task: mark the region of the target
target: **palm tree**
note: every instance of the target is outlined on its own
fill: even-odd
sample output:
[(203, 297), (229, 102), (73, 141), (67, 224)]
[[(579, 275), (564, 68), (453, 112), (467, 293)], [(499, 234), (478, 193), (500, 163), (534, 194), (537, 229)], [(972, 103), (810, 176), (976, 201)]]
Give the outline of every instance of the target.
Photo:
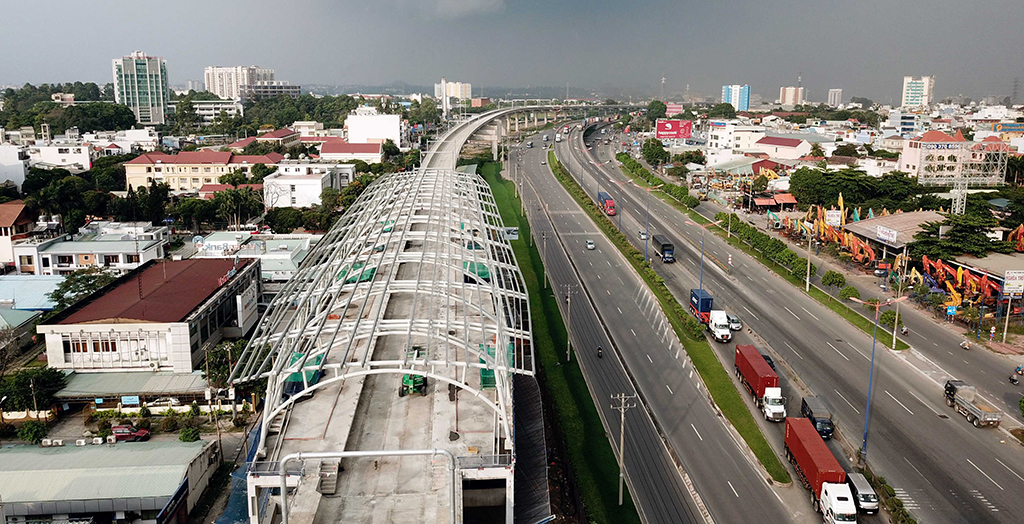
[(815, 143), (811, 145), (810, 156), (815, 157), (824, 157), (825, 153), (820, 143)]

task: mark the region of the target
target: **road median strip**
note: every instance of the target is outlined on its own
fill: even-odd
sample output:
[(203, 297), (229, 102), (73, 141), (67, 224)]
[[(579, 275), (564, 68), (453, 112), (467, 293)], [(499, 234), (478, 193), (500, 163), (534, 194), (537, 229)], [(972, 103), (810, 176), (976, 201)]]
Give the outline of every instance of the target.
[(482, 166), (481, 173), (489, 185), (505, 227), (519, 227), (520, 239), (511, 242), (521, 272), (529, 293), (533, 340), (536, 348), (539, 365), (538, 377), (552, 407), (562, 434), (570, 465), (588, 516), (594, 522), (612, 522), (639, 523), (640, 519), (630, 495), (626, 490), (623, 506), (617, 506), (618, 486), (618, 463), (608, 439), (598, 437), (605, 435), (605, 430), (578, 363), (578, 358), (566, 363), (561, 349), (565, 347), (567, 334), (563, 320), (551, 288), (542, 289), (544, 267), (537, 246), (529, 246), (530, 225), (525, 217), (518, 212), (521, 208), (520, 198), (513, 196), (513, 182), (502, 179), (499, 174), (500, 164), (489, 163)]
[(555, 177), (598, 226), (605, 235), (619, 250), (641, 277), (658, 300), (660, 306), (705, 384), (715, 404), (744, 440), (775, 482), (789, 483), (791, 479), (788, 472), (768, 443), (732, 381), (729, 374), (715, 355), (704, 336), (702, 327), (684, 308), (666, 287), (662, 278), (655, 273), (640, 251), (633, 247), (623, 233), (619, 231), (568, 173), (557, 159), (553, 151), (548, 151), (548, 162)]

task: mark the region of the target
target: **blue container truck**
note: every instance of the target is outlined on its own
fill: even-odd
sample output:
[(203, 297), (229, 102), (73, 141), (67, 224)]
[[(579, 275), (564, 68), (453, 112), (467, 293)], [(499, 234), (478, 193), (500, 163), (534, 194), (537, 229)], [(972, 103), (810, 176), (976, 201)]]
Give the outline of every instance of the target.
[(706, 290), (698, 289), (691, 289), (690, 301), (689, 305), (690, 311), (701, 323), (708, 323), (710, 320), (710, 315), (713, 308), (713, 298)]

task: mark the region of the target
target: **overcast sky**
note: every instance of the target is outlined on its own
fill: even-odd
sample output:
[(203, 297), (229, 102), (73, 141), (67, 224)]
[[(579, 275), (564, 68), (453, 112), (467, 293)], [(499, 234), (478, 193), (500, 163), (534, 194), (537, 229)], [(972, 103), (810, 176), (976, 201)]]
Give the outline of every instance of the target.
[(748, 83), (768, 101), (777, 98), (779, 86), (795, 85), (799, 71), (813, 100), (824, 100), (828, 87), (844, 88), (844, 98), (863, 95), (880, 102), (899, 101), (903, 75), (935, 74), (937, 96), (1009, 96), (1014, 78), (1024, 76), (1024, 41), (1020, 39), (1024, 0), (371, 0), (210, 0), (200, 1), (0, 0), (0, 84), (111, 80), (111, 59), (137, 49), (166, 58), (172, 85), (202, 79), (203, 66), (255, 64), (276, 69), (277, 78), (299, 83), (342, 84), (382, 84), (398, 81), (427, 86), (443, 76), (481, 86), (519, 86), (632, 87), (658, 93), (661, 75), (666, 77), (666, 93), (681, 93), (688, 83), (694, 91), (717, 95), (724, 83)]

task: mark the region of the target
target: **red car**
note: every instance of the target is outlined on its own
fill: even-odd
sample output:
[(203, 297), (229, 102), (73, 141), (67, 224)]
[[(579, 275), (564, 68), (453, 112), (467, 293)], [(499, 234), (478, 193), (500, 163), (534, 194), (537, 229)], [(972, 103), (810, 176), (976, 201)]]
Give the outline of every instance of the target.
[(149, 439), (150, 431), (145, 429), (140, 429), (130, 425), (118, 425), (111, 428), (112, 433), (118, 441), (131, 441), (135, 442)]

